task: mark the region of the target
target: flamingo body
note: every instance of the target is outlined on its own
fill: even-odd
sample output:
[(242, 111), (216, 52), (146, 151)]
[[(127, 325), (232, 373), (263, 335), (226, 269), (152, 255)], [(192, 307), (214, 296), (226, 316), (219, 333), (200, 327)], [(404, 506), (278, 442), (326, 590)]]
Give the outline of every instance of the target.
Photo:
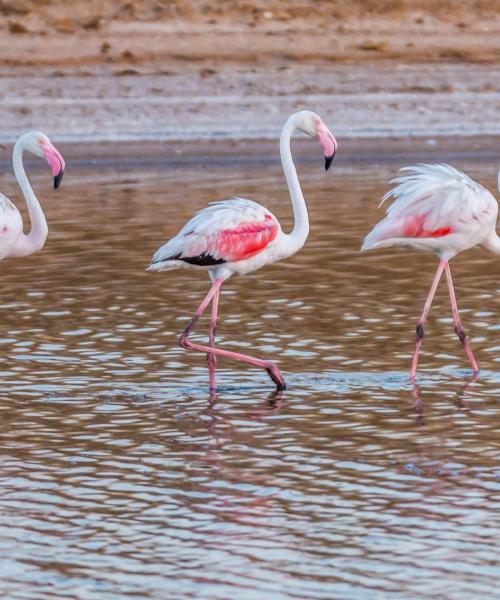
[(243, 274), (253, 271), (267, 264), (286, 257), (286, 244), (283, 239), (284, 235), (277, 219), (269, 210), (254, 201), (240, 198), (212, 203), (197, 213), (181, 230), (177, 235), (162, 246), (154, 255), (150, 270), (168, 270), (178, 268), (206, 269), (210, 271), (212, 278), (219, 276), (224, 279), (234, 273)]
[[(225, 280), (234, 274), (245, 274), (292, 255), (303, 247), (309, 232), (308, 213), (290, 152), (290, 138), (296, 128), (312, 137), (317, 137), (323, 150), (326, 170), (330, 167), (337, 145), (336, 140), (318, 115), (310, 111), (302, 111), (291, 116), (284, 125), (280, 139), (280, 152), (285, 175), (290, 192), (295, 220), (292, 232), (288, 234), (284, 233), (276, 217), (265, 207), (251, 200), (239, 198), (212, 203), (200, 211), (184, 225), (180, 232), (164, 244), (154, 255), (149, 270), (157, 271), (186, 268), (208, 271), (213, 285), (181, 336), (180, 343), (184, 348), (207, 353), (211, 390), (215, 390), (215, 370), (216, 356), (225, 356), (266, 369), (279, 390), (284, 389), (285, 383), (278, 368), (271, 362), (215, 347), (215, 331), (220, 287)], [(191, 342), (188, 337), (197, 320), (211, 303), (212, 314), (208, 347)]]
[(0, 259), (8, 257), (22, 257), (33, 253), (39, 250), (44, 246), (48, 233), (48, 226), (42, 209), (35, 195), (26, 175), (23, 164), (23, 151), (28, 151), (37, 156), (45, 159), (51, 168), (54, 179), (54, 188), (58, 188), (63, 176), (65, 164), (62, 156), (45, 134), (37, 131), (31, 131), (20, 136), (15, 145), (13, 152), (13, 166), (15, 175), (27, 204), (31, 222), (31, 231), (27, 234), (23, 233), (23, 222), (21, 214), (14, 204), (4, 195), (0, 193)]
[(391, 197), (395, 199), (386, 212), (386, 217), (376, 225), (364, 240), (362, 250), (366, 250), (394, 246), (401, 246), (419, 250), (432, 250), (439, 256), (440, 261), (422, 313), (416, 328), (416, 339), (410, 375), (411, 379), (415, 378), (421, 344), (424, 336), (424, 326), (443, 271), (446, 275), (456, 334), (462, 343), (473, 370), (477, 375), (478, 367), (460, 320), (452, 279), (449, 260), (461, 252), (480, 244), (493, 253), (500, 254), (500, 239), (496, 232), (498, 212), (498, 203), (489, 191), (464, 173), (446, 164), (422, 165), (401, 169), (409, 173), (393, 180), (396, 186), (383, 197), (382, 203)]
[(448, 165), (423, 165), (402, 169), (410, 174), (395, 179), (396, 186), (383, 197), (382, 203), (391, 197), (396, 198), (387, 210), (385, 219), (378, 223), (366, 237), (361, 250), (366, 250), (391, 246), (402, 246), (422, 250), (433, 250), (442, 258), (450, 259), (458, 253), (486, 241), (495, 229), (498, 212), (498, 203), (489, 191), (464, 173)]
[(4, 195), (0, 192), (0, 260), (13, 254), (15, 248), (23, 232), (23, 222), (21, 214), (15, 205)]

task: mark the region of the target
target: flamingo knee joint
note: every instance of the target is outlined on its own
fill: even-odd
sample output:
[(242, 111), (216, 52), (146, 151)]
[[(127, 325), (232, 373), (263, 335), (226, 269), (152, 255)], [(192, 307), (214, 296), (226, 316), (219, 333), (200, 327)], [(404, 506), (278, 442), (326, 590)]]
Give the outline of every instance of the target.
[(460, 327), (455, 327), (455, 331), (462, 344), (465, 344), (466, 341), (467, 335), (464, 329)]

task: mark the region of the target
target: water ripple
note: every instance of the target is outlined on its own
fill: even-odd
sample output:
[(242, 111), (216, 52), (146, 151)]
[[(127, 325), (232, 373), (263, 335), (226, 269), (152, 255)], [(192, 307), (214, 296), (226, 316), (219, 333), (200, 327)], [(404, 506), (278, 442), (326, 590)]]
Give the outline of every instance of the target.
[[(150, 274), (143, 270), (155, 248), (205, 202), (238, 192), (266, 203), (288, 224), (291, 207), (276, 167), (230, 170), (158, 173), (118, 173), (92, 196), (87, 193), (94, 175), (83, 173), (55, 199), (35, 176), (34, 181), (47, 209), (52, 234), (44, 251), (25, 260), (3, 262), (0, 416), (0, 551), (3, 592), (10, 598), (171, 598), (310, 599), (395, 597), (492, 598), (500, 580), (498, 554), (500, 519), (498, 319), (495, 261), (477, 250), (454, 262), (460, 305), (482, 370), (479, 380), (473, 381), (451, 326), (445, 289), (440, 290), (431, 314), (417, 387), (407, 380), (414, 327), (436, 260), (397, 251), (359, 255), (361, 237), (380, 216), (375, 205), (394, 169), (337, 170), (331, 178), (317, 178), (310, 165), (304, 168), (304, 188), (311, 212), (312, 232), (306, 248), (290, 261), (230, 282), (222, 289), (219, 341), (223, 347), (248, 349), (279, 362), (290, 389), (277, 397), (264, 373), (220, 360), (216, 401), (209, 398), (205, 360), (177, 347), (177, 336), (209, 285), (206, 277), (187, 274)], [(471, 174), (492, 185), (494, 169), (475, 164)], [(206, 340), (207, 320), (202, 318), (195, 336)]]

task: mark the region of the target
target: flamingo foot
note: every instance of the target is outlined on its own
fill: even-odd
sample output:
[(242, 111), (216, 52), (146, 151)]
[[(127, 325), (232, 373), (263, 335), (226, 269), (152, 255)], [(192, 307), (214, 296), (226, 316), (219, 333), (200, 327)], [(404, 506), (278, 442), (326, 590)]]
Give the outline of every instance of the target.
[(273, 363), (268, 363), (269, 366), (265, 369), (272, 380), (276, 385), (278, 393), (286, 390), (286, 385), (285, 381), (280, 372), (277, 366)]
[(479, 369), (469, 344), (466, 333), (461, 324), (455, 325), (455, 332), (457, 335), (463, 346), (469, 360), (471, 364), (474, 376), (477, 376), (479, 372)]
[[(278, 392), (284, 391), (287, 388), (285, 382), (278, 368), (274, 363), (250, 356), (222, 349), (215, 346), (215, 330), (217, 314), (218, 298), (218, 292), (224, 280), (216, 279), (213, 284), (209, 292), (199, 307), (189, 323), (180, 336), (179, 341), (181, 347), (187, 350), (191, 350), (206, 353), (209, 370), (210, 392), (215, 392), (215, 369), (217, 360), (216, 356), (223, 356), (244, 362), (265, 369), (276, 386)], [(192, 342), (188, 337), (198, 320), (209, 304), (213, 297), (214, 302), (213, 306), (211, 326), (209, 340), (210, 345), (206, 346)]]

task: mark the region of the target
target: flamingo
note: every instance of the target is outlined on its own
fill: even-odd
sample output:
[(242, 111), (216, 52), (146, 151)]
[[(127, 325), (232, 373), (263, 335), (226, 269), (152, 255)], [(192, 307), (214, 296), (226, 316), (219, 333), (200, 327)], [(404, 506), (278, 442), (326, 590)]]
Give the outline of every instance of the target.
[[(280, 152), (284, 172), (290, 193), (294, 217), (294, 225), (290, 234), (284, 233), (277, 218), (265, 207), (251, 200), (238, 198), (211, 203), (187, 222), (177, 235), (162, 245), (154, 255), (148, 270), (157, 271), (185, 268), (207, 271), (213, 284), (180, 337), (180, 345), (185, 349), (207, 353), (210, 389), (212, 393), (215, 389), (216, 356), (224, 356), (265, 369), (280, 392), (286, 388), (285, 382), (277, 366), (269, 361), (216, 347), (215, 340), (219, 295), (222, 284), (234, 274), (247, 274), (275, 261), (282, 260), (294, 254), (304, 246), (309, 233), (309, 223), (307, 209), (291, 154), (290, 143), (293, 132), (299, 130), (311, 137), (317, 137), (324, 154), (326, 171), (331, 166), (337, 146), (335, 138), (318, 115), (311, 111), (304, 110), (291, 115), (283, 127), (280, 139)], [(208, 346), (193, 342), (188, 338), (195, 325), (211, 302), (212, 306)]]
[(51, 168), (54, 179), (54, 188), (58, 189), (63, 176), (65, 165), (64, 159), (46, 135), (38, 131), (31, 131), (20, 136), (13, 149), (13, 167), (16, 178), (23, 193), (29, 212), (31, 223), (31, 229), (28, 234), (24, 234), (22, 216), (16, 206), (4, 195), (0, 193), (0, 259), (8, 257), (23, 257), (41, 250), (45, 243), (48, 233), (48, 228), (44, 213), (39, 202), (34, 193), (26, 175), (23, 165), (23, 152), (28, 151), (37, 156), (45, 158)]
[[(500, 238), (496, 232), (498, 204), (493, 195), (484, 187), (459, 170), (446, 164), (422, 164), (401, 169), (408, 173), (393, 180), (395, 187), (387, 192), (382, 199), (381, 204), (393, 196), (394, 200), (386, 212), (386, 217), (376, 225), (366, 237), (361, 251), (392, 246), (434, 251), (439, 256), (439, 263), (422, 312), (417, 324), (415, 345), (409, 379), (415, 380), (421, 346), (424, 335), (424, 327), (434, 296), (443, 273), (445, 272), (456, 334), (462, 343), (476, 377), (479, 370), (464, 329), (460, 320), (449, 261), (459, 253), (478, 245), (496, 254), (500, 254)], [(500, 189), (500, 173), (498, 183)]]

